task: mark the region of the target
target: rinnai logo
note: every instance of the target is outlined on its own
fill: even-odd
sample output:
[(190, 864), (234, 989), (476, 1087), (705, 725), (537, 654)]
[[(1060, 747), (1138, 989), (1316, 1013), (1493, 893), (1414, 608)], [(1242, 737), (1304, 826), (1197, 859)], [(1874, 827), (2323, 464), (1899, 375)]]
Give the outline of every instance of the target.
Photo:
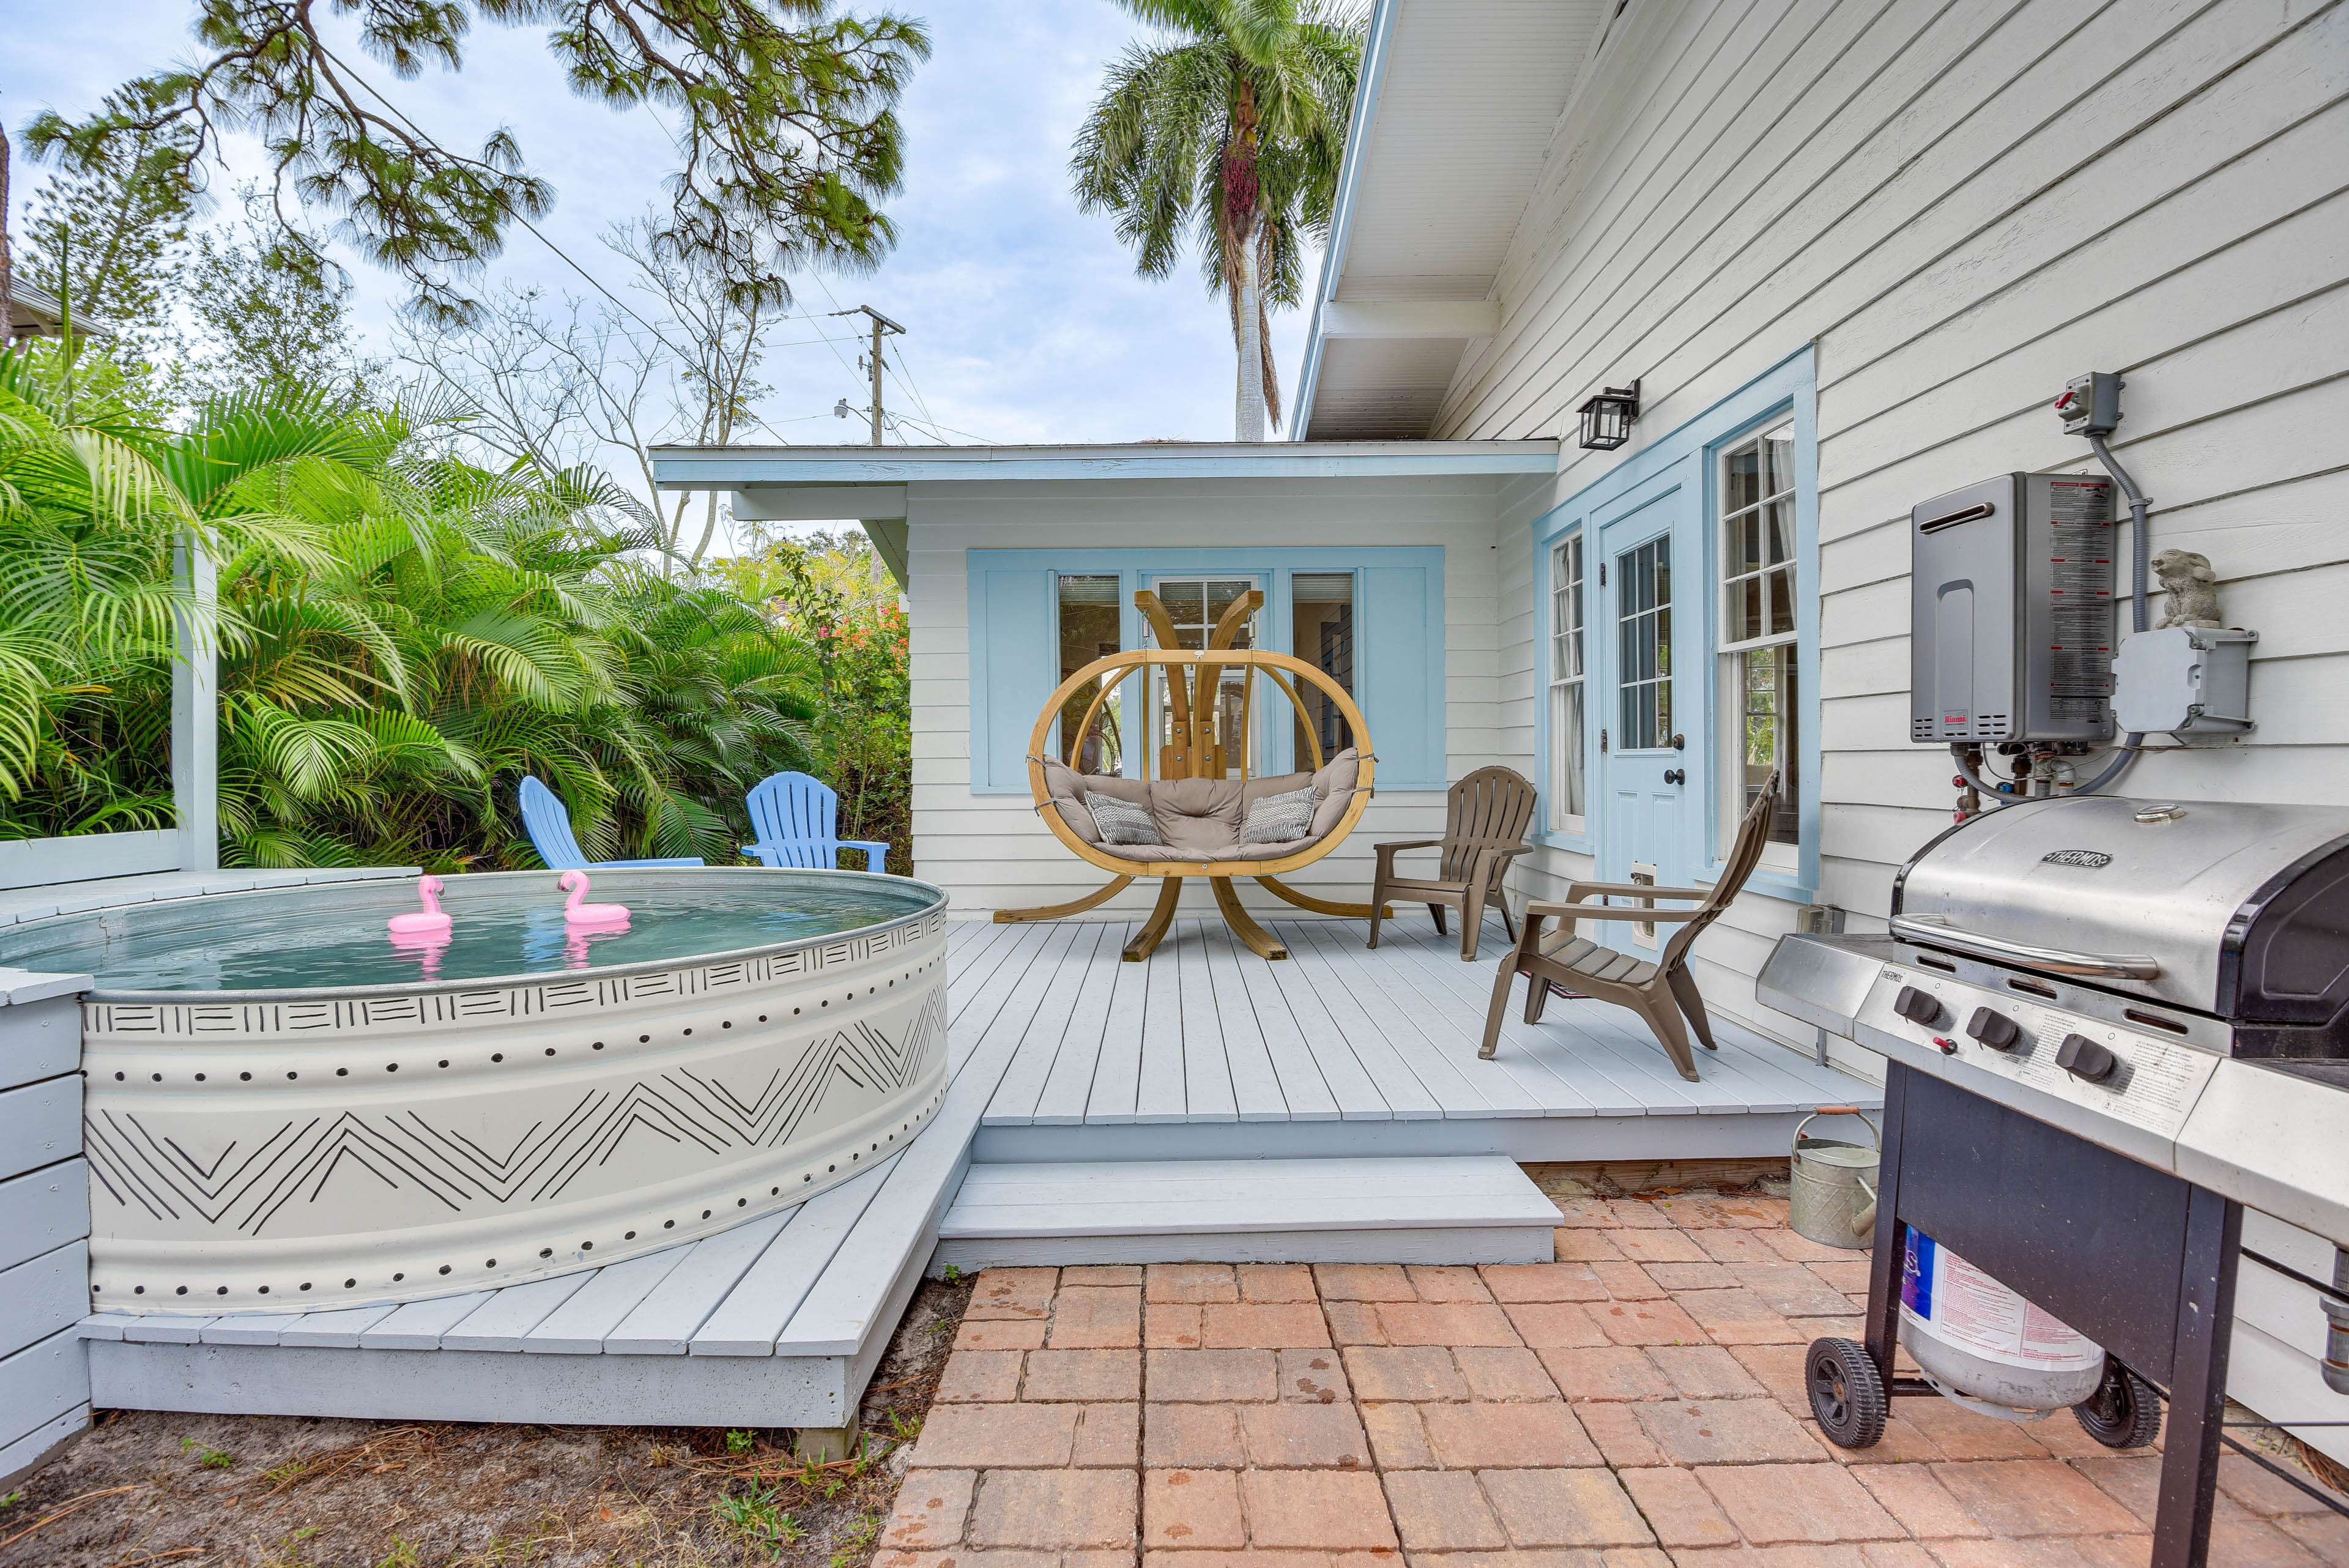
[(2085, 849), (2064, 849), (2048, 853), (2042, 857), (2041, 863), (2090, 868), (2100, 868), (2109, 865), (2113, 857), (2107, 853)]

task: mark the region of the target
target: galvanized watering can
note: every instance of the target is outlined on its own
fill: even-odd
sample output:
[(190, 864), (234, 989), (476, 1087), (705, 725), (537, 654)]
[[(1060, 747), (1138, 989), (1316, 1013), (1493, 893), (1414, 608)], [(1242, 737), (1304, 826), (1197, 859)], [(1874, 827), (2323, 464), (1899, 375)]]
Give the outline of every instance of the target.
[[(1871, 1243), (1877, 1213), (1876, 1193), (1880, 1160), (1880, 1137), (1873, 1123), (1855, 1106), (1822, 1106), (1797, 1126), (1791, 1161), (1790, 1226), (1799, 1234), (1821, 1244), (1846, 1249), (1867, 1249)], [(1822, 1116), (1857, 1116), (1868, 1128), (1876, 1147), (1864, 1147), (1838, 1140), (1804, 1137), (1804, 1129)]]

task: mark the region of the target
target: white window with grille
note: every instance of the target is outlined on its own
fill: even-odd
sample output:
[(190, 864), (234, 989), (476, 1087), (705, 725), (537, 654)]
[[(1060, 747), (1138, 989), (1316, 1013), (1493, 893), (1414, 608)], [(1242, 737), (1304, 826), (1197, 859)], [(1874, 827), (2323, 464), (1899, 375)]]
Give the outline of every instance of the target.
[(1549, 685), (1550, 792), (1547, 819), (1550, 831), (1581, 834), (1586, 825), (1586, 656), (1584, 603), (1584, 539), (1578, 531), (1554, 545), (1550, 562), (1551, 576)]
[(1721, 610), (1718, 624), (1719, 806), (1724, 846), (1775, 769), (1782, 782), (1764, 863), (1790, 869), (1797, 864), (1799, 842), (1799, 678), (1796, 622), (1795, 431), (1791, 421), (1737, 442), (1721, 452), (1717, 490)]

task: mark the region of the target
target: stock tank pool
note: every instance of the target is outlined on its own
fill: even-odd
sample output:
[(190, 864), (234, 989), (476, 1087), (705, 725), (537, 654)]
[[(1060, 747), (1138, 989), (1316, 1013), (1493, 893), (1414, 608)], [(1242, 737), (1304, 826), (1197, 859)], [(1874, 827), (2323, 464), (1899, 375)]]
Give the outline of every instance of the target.
[(946, 1088), (945, 894), (914, 879), (842, 871), (718, 867), (595, 870), (590, 898), (631, 909), (626, 929), (571, 929), (553, 872), (502, 873), (446, 878), (447, 941), (392, 938), (385, 921), (419, 908), (414, 878), (342, 883), (156, 902), (34, 921), (0, 931), (0, 966), (96, 976), (83, 1004), (86, 1147), (92, 1174), (91, 1302), (103, 1310), (221, 1313), (352, 1306), (482, 1290), (624, 1260), (709, 1235), (852, 1179), (905, 1147), (933, 1116)]

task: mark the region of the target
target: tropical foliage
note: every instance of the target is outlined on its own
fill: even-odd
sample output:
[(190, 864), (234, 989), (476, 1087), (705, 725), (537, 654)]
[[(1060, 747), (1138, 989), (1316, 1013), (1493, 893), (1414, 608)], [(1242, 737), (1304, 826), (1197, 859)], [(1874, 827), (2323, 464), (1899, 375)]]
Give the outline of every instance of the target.
[[(800, 602), (791, 566), (777, 555), (753, 597), (723, 580), (663, 576), (646, 553), (660, 535), (604, 478), (585, 470), (490, 472), (450, 455), (448, 410), (425, 406), (352, 407), (277, 390), (212, 401), (177, 436), (138, 427), (101, 389), (75, 384), (72, 356), (41, 343), (0, 357), (0, 836), (168, 826), (171, 661), (176, 649), (209, 641), (218, 649), (222, 860), (254, 866), (417, 863), (442, 870), (533, 865), (513, 804), (519, 776), (534, 772), (564, 796), (591, 857), (696, 855), (730, 864), (748, 831), (741, 797), (755, 780), (784, 767), (872, 769), (863, 726), (885, 722), (886, 692), (866, 688), (873, 617), (839, 613), (814, 635), (760, 601)], [(174, 539), (192, 538), (217, 575), (217, 613), (208, 618), (173, 576)], [(830, 690), (856, 693), (855, 738), (827, 737), (821, 717)], [(888, 789), (856, 785), (857, 810), (879, 810)]]
[(893, 869), (910, 870), (896, 858), (912, 841), (909, 626), (895, 583), (862, 533), (817, 531), (799, 538), (774, 541), (752, 557), (721, 563), (719, 575), (739, 596), (761, 607), (779, 627), (806, 642), (815, 656), (820, 688), (811, 741), (823, 765), (823, 775), (838, 794), (841, 836), (891, 842)]
[(1138, 249), (1137, 270), (1147, 277), (1166, 277), (1185, 249), (1196, 242), (1210, 291), (1226, 297), (1238, 357), (1235, 426), (1241, 441), (1264, 440), (1266, 420), (1280, 424), (1278, 389), (1267, 319), (1270, 306), (1295, 307), (1301, 298), (1301, 240), (1326, 241), (1363, 41), (1357, 8), (1330, 0), (1122, 0), (1129, 11), (1166, 36), (1155, 43), (1132, 45), (1109, 69), (1103, 91), (1079, 132), (1071, 171), (1082, 209), (1115, 214), (1119, 237)]

